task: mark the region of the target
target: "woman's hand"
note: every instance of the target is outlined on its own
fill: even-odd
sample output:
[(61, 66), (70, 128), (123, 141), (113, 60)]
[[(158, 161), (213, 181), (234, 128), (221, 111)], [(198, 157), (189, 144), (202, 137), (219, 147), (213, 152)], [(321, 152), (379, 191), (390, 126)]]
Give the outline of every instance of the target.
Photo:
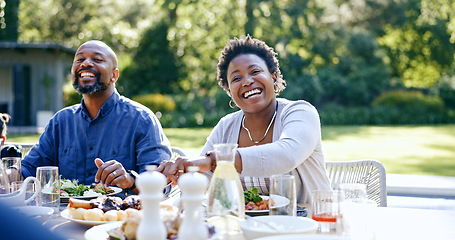
[(104, 163), (100, 158), (95, 158), (95, 163), (98, 168), (98, 170), (95, 176), (95, 182), (101, 181), (101, 183), (107, 187), (111, 185), (116, 185), (122, 189), (126, 189), (132, 187), (135, 180), (130, 175), (125, 169), (121, 163), (115, 160), (111, 160)]
[(178, 182), (178, 179), (182, 174), (186, 172), (186, 168), (185, 166), (188, 159), (180, 156), (174, 161), (162, 161), (159, 166), (156, 170), (166, 176), (168, 184), (170, 181), (174, 187)]
[(198, 166), (201, 173), (215, 169), (212, 165), (216, 166), (216, 162), (208, 155), (197, 159), (190, 159), (183, 157), (178, 157), (174, 162), (170, 161), (163, 161), (156, 170), (156, 171), (160, 172), (164, 174), (168, 180), (168, 183), (172, 181), (172, 185), (177, 185), (179, 177), (185, 173), (189, 171), (186, 169), (190, 166)]

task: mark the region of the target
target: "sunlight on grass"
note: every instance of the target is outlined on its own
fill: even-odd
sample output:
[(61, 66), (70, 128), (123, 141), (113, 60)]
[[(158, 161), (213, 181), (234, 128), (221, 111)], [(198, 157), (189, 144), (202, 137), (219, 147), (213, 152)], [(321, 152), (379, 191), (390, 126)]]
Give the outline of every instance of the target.
[(455, 176), (455, 147), (452, 146), (455, 141), (455, 125), (445, 125), (443, 126), (421, 126), (377, 127), (345, 127), (329, 126), (323, 128), (323, 132), (327, 131), (328, 135), (323, 135), (323, 144), (325, 157), (326, 161), (340, 161), (364, 159), (375, 159), (383, 163), (388, 173), (413, 174), (439, 175), (446, 176)]
[[(455, 125), (440, 125), (436, 126), (342, 126), (322, 126), (323, 149), (326, 161), (340, 161), (366, 159), (375, 159), (383, 163), (388, 173), (426, 175), (455, 176)], [(173, 146), (181, 147), (189, 157), (198, 156), (212, 128), (165, 128), (164, 131)], [(9, 142), (37, 142), (39, 135), (11, 135), (7, 136)]]

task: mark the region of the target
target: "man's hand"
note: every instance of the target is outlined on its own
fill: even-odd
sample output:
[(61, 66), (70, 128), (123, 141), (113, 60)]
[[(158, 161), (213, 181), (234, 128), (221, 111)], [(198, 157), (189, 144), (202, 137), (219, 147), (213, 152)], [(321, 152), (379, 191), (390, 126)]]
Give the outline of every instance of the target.
[(198, 159), (193, 159), (191, 160), (184, 157), (178, 157), (174, 162), (170, 161), (163, 161), (156, 170), (157, 171), (162, 173), (167, 177), (168, 183), (172, 181), (172, 185), (177, 185), (178, 181), (178, 178), (182, 175), (187, 172), (187, 168), (190, 166), (199, 166), (199, 172), (205, 172), (210, 170), (213, 163), (209, 155)]
[(124, 189), (132, 187), (135, 180), (130, 175), (124, 168), (122, 164), (115, 160), (111, 160), (104, 163), (100, 158), (96, 158), (94, 161), (98, 169), (98, 170), (95, 176), (95, 182), (101, 181), (101, 183), (107, 187), (111, 185), (116, 185), (121, 188)]

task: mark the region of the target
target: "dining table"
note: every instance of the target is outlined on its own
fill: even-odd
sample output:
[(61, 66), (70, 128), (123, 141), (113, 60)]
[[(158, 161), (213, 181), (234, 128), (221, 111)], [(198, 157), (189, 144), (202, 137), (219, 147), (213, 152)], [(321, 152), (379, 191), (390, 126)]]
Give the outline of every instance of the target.
[[(441, 210), (427, 209), (407, 208), (385, 207), (377, 207), (373, 213), (370, 223), (374, 233), (374, 240), (407, 239), (436, 239), (440, 240), (449, 239), (455, 239), (455, 210)], [(84, 225), (74, 221), (69, 220), (59, 215), (55, 215), (48, 219), (44, 226), (53, 232), (69, 240), (81, 240), (86, 239), (85, 234), (92, 226)], [(241, 232), (237, 235), (231, 236), (231, 240), (246, 240)], [(311, 217), (311, 207), (307, 204), (299, 204), (300, 207), (306, 207), (309, 213), (307, 217)], [(63, 202), (60, 207), (61, 212), (68, 206)], [(340, 239), (346, 239), (346, 236), (340, 236)], [(316, 233), (319, 235), (328, 233)], [(328, 234), (336, 235), (334, 232)], [(333, 237), (333, 235), (331, 239), (338, 239)]]

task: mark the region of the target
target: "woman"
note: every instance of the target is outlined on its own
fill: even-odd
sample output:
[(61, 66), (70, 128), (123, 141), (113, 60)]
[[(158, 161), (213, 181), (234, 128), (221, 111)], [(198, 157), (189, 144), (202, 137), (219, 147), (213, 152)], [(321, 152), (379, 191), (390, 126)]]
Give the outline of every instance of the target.
[(295, 176), (297, 189), (297, 203), (309, 203), (311, 199), (311, 192), (316, 189), (329, 189), (330, 185), (327, 177), (322, 149), (321, 132), (319, 116), (316, 109), (306, 101), (291, 101), (277, 97), (281, 91), (285, 89), (286, 83), (281, 74), (276, 52), (262, 41), (247, 36), (246, 38), (230, 40), (222, 52), (218, 65), (218, 74), (219, 84), (231, 98), (230, 106), (236, 105), (240, 110), (222, 118), (209, 136), (201, 153), (207, 153), (205, 158), (194, 160), (179, 158), (175, 163), (165, 162), (157, 169), (175, 183), (180, 174), (186, 171), (186, 167), (190, 165), (198, 165), (201, 171), (215, 170), (216, 162), (213, 152), (213, 144), (224, 143), (237, 143), (239, 147), (235, 159), (235, 166), (240, 175), (244, 188), (249, 189), (254, 186), (259, 189), (260, 194), (268, 194), (269, 176), (276, 174), (291, 174)]
[(1, 139), (0, 140), (1, 142), (0, 147), (6, 142), (7, 126), (8, 121), (9, 123), (10, 117), (8, 114), (4, 113), (0, 113), (0, 118), (1, 124), (0, 135)]

